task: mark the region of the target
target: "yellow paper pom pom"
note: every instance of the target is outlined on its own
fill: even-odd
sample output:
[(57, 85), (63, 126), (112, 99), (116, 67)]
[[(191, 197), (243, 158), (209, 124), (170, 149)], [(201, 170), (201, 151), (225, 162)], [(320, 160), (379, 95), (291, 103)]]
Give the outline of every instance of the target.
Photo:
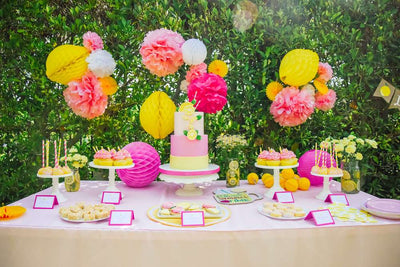
[(48, 56), (46, 62), (46, 73), (47, 77), (51, 80), (62, 84), (67, 85), (70, 81), (80, 79), (84, 75), (87, 70), (88, 63), (85, 60), (88, 55), (89, 55), (89, 51), (84, 47), (72, 45), (62, 45), (55, 48)]
[(281, 177), (287, 180), (288, 179), (290, 179), (294, 178), (294, 174), (295, 176), (293, 169), (285, 169), (281, 171)]
[(151, 94), (145, 101), (142, 106), (140, 110), (140, 121), (143, 128), (151, 135), (156, 139), (162, 139), (172, 132), (174, 128), (174, 112), (176, 111), (176, 107), (174, 103), (168, 96), (165, 92), (156, 91)]
[(288, 179), (287, 181), (286, 179), (285, 185), (285, 189), (288, 191), (292, 192), (296, 192), (298, 189), (299, 185), (297, 180), (293, 179)]
[(314, 80), (314, 85), (317, 90), (322, 94), (325, 95), (325, 94), (328, 93), (328, 89), (329, 90), (324, 81), (322, 81), (318, 79)]
[(270, 188), (274, 185), (274, 178), (271, 174), (267, 173), (264, 173), (262, 176), (262, 181), (265, 187)]
[(100, 81), (102, 90), (105, 95), (112, 95), (117, 92), (118, 87), (117, 83), (115, 79), (111, 77), (103, 77), (105, 78), (100, 78), (99, 81)]
[(255, 173), (249, 173), (247, 176), (247, 180), (250, 185), (254, 185), (258, 183), (259, 178), (257, 174)]
[(301, 86), (306, 84), (312, 80), (316, 76), (318, 69), (319, 62), (319, 58), (318, 54), (310, 50), (302, 49), (295, 49), (288, 52), (284, 57), (280, 65), (279, 72), (280, 79), (286, 84), (293, 86)]
[(228, 68), (227, 64), (223, 61), (219, 60), (214, 60), (209, 64), (208, 69), (209, 73), (217, 74), (218, 75), (223, 78), (224, 77), (226, 76), (228, 72)]
[(266, 96), (272, 101), (274, 101), (277, 94), (283, 89), (283, 85), (278, 82), (274, 81), (274, 82), (269, 83), (266, 88)]
[(309, 189), (310, 187), (310, 182), (308, 178), (303, 177), (298, 180), (299, 185), (299, 189), (305, 191)]

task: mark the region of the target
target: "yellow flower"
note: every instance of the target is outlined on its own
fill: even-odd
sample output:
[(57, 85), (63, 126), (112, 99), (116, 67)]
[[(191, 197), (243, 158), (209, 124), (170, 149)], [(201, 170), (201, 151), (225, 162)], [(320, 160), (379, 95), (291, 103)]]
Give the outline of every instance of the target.
[(344, 157), (343, 156), (342, 153), (337, 153), (337, 157), (340, 158)]
[(74, 153), (78, 152), (77, 148), (73, 147), (71, 147), (69, 151), (69, 153)]
[(338, 152), (340, 152), (344, 150), (344, 148), (343, 144), (339, 143), (335, 145), (335, 150)]
[(340, 143), (344, 145), (342, 146), (347, 146), (349, 143), (350, 142), (348, 138), (342, 138), (344, 139), (340, 140)]
[(283, 89), (283, 85), (278, 82), (274, 81), (274, 82), (269, 83), (266, 88), (266, 96), (272, 101), (274, 101), (277, 94)]
[(363, 159), (363, 155), (360, 153), (356, 153), (355, 157), (357, 161), (358, 160), (362, 160)]
[(348, 138), (350, 140), (354, 140), (356, 137), (353, 135), (349, 135)]
[(377, 147), (377, 142), (373, 140), (369, 139), (365, 139), (365, 142), (369, 144), (372, 148), (376, 149)]
[(356, 142), (362, 145), (364, 145), (364, 140), (360, 138), (358, 138), (357, 137)]
[(345, 152), (349, 154), (351, 154), (355, 153), (356, 149), (356, 146), (352, 145), (350, 145), (346, 147)]
[(224, 77), (226, 76), (228, 72), (228, 68), (227, 64), (223, 61), (219, 60), (214, 60), (209, 64), (208, 69), (209, 73), (212, 73), (218, 75), (223, 78)]

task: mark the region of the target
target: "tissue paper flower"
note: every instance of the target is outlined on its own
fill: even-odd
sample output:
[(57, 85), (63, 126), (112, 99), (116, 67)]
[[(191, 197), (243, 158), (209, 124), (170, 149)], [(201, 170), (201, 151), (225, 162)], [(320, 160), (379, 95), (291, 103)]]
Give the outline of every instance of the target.
[(182, 80), (180, 86), (180, 90), (184, 92), (187, 92), (189, 83), (188, 84), (187, 80)]
[(140, 53), (142, 57), (142, 62), (148, 70), (152, 73), (158, 76), (164, 76), (175, 73), (178, 69), (183, 63), (181, 47), (185, 41), (181, 35), (177, 33), (170, 30), (164, 29), (159, 29), (147, 33), (140, 49)]
[(69, 83), (67, 88), (64, 91), (64, 98), (68, 105), (72, 109), (74, 113), (85, 118), (91, 119), (103, 114), (106, 108), (107, 104), (107, 96), (103, 94), (102, 89), (101, 91), (100, 83), (95, 76), (89, 70), (82, 78), (81, 80), (73, 81)]
[(196, 65), (192, 65), (186, 75), (186, 81), (190, 83), (190, 82), (196, 78), (197, 78), (201, 76), (207, 72), (207, 65), (204, 63), (203, 63)]
[(324, 81), (325, 82), (329, 81), (332, 77), (333, 73), (333, 71), (331, 67), (328, 63), (321, 63), (320, 61), (318, 68), (318, 78)]
[(278, 93), (283, 89), (283, 85), (278, 82), (274, 82), (276, 81), (269, 83), (266, 88), (266, 95), (270, 100), (274, 101), (275, 98)]
[(110, 77), (105, 77), (103, 78), (99, 78), (99, 81), (101, 85), (102, 92), (106, 95), (111, 95), (117, 92), (118, 87), (117, 83), (114, 78)]
[(88, 62), (88, 69), (96, 76), (100, 78), (104, 77), (109, 76), (114, 72), (116, 65), (115, 61), (110, 53), (104, 50), (94, 50), (86, 59), (87, 64)]
[(313, 113), (315, 104), (313, 95), (307, 90), (303, 90), (299, 91), (296, 87), (286, 87), (277, 95), (275, 99), (270, 108), (270, 113), (274, 116), (274, 120), (282, 126), (296, 126), (305, 122), (309, 116)]
[(84, 47), (88, 49), (90, 51), (94, 51), (99, 49), (103, 49), (103, 42), (101, 38), (97, 33), (88, 31), (83, 36), (83, 43)]
[(228, 68), (227, 64), (223, 61), (219, 60), (215, 60), (211, 62), (208, 68), (208, 72), (216, 74), (223, 78), (224, 77), (226, 76), (228, 72)]
[(323, 111), (327, 111), (331, 109), (334, 105), (336, 101), (336, 92), (333, 90), (329, 89), (327, 93), (326, 94), (322, 94), (319, 92), (316, 93), (315, 98), (315, 107)]
[(206, 73), (191, 82), (188, 87), (188, 95), (189, 101), (196, 100), (196, 108), (198, 111), (202, 111), (206, 113), (215, 113), (221, 110), (227, 102), (226, 95), (227, 97), (227, 86), (224, 80), (219, 76), (215, 74), (210, 73)]

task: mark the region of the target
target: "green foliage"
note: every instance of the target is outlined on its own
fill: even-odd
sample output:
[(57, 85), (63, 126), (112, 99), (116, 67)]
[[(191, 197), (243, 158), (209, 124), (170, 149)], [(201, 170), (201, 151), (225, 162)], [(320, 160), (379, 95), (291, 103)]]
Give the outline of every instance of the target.
[[(387, 104), (381, 99), (371, 97), (381, 77), (400, 88), (399, 72), (400, 22), (398, 1), (381, 0), (371, 1), (356, 0), (350, 1), (293, 0), (275, 1), (252, 0), (259, 6), (259, 15), (253, 27), (242, 33), (233, 28), (233, 9), (238, 1), (225, 0), (139, 1), (122, 0), (82, 1), (8, 1), (0, 8), (0, 51), (1, 55), (0, 96), (0, 203), (9, 203), (50, 186), (50, 181), (38, 179), (36, 173), (41, 161), (41, 139), (64, 137), (79, 147), (79, 153), (92, 157), (92, 146), (117, 147), (139, 140), (152, 144), (159, 152), (163, 163), (169, 160), (169, 139), (155, 140), (141, 128), (139, 120), (140, 106), (154, 90), (165, 91), (177, 105), (185, 99), (185, 94), (179, 90), (180, 81), (184, 78), (187, 67), (182, 67), (175, 75), (159, 78), (151, 74), (142, 66), (139, 49), (146, 32), (162, 27), (177, 31), (186, 39), (199, 38), (206, 44), (208, 52), (206, 63), (218, 58), (228, 63), (230, 69), (226, 79), (228, 86), (228, 105), (218, 114), (206, 115), (205, 128), (209, 136), (210, 159), (221, 166), (228, 161), (217, 153), (215, 140), (221, 133), (244, 134), (251, 144), (244, 149), (244, 174), (255, 170), (253, 165), (260, 147), (290, 147), (299, 156), (327, 137), (341, 138), (351, 133), (378, 141), (380, 148), (365, 156), (363, 170), (366, 178), (364, 190), (380, 197), (400, 198), (400, 117), (399, 110), (387, 110)], [(104, 39), (105, 47), (117, 61), (116, 79), (119, 85), (119, 91), (109, 99), (109, 105), (104, 116), (90, 120), (77, 117), (65, 103), (62, 93), (65, 87), (48, 80), (45, 74), (45, 60), (53, 48), (62, 44), (82, 44), (81, 36), (88, 30), (96, 32)], [(269, 82), (277, 79), (280, 60), (284, 54), (295, 48), (307, 48), (317, 52), (323, 62), (327, 62), (333, 67), (335, 78), (333, 88), (337, 92), (338, 100), (334, 110), (327, 112), (316, 111), (304, 125), (284, 129), (274, 122), (269, 112), (270, 101), (265, 97), (265, 87)], [(82, 168), (81, 179), (99, 178), (88, 168)]]

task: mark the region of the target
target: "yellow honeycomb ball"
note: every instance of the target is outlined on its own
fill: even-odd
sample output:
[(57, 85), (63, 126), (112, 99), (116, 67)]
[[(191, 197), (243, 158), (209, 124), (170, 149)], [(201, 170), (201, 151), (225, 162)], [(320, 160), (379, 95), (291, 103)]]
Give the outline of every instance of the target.
[(294, 174), (295, 176), (293, 169), (283, 169), (280, 174), (281, 177), (285, 179), (289, 179), (294, 178)]
[(105, 95), (113, 95), (118, 89), (118, 85), (115, 79), (110, 76), (101, 78), (98, 79), (101, 85), (102, 90)]
[(288, 191), (292, 192), (296, 192), (299, 186), (299, 184), (296, 179), (292, 179), (294, 178), (286, 180), (285, 185), (284, 189), (285, 188)]
[(266, 95), (270, 100), (274, 101), (277, 94), (283, 89), (283, 85), (278, 82), (274, 81), (270, 83), (269, 83), (266, 88)]
[(303, 177), (298, 180), (298, 186), (300, 190), (307, 191), (310, 187), (310, 180), (307, 178)]
[(325, 82), (322, 81), (318, 79), (314, 80), (314, 85), (315, 87), (318, 91), (319, 92), (324, 95), (327, 93), (328, 93), (329, 89), (325, 83)]
[(283, 58), (281, 62), (279, 70), (279, 74), (281, 81), (288, 85), (295, 86), (301, 86), (306, 84), (312, 80), (316, 76), (318, 69), (319, 62), (319, 58), (318, 54), (310, 50), (304, 49), (295, 49), (288, 52)]
[(300, 178), (300, 177), (298, 174), (294, 174), (294, 179), (299, 180)]
[(264, 173), (262, 177), (262, 181), (265, 187), (270, 188), (274, 185), (274, 178), (271, 174), (267, 173)]
[(254, 185), (258, 183), (259, 178), (257, 174), (255, 173), (249, 173), (247, 176), (247, 180), (249, 184)]
[(287, 180), (288, 179), (286, 179), (282, 177), (280, 177), (280, 182), (279, 182), (281, 187), (284, 188), (285, 188), (285, 184)]

